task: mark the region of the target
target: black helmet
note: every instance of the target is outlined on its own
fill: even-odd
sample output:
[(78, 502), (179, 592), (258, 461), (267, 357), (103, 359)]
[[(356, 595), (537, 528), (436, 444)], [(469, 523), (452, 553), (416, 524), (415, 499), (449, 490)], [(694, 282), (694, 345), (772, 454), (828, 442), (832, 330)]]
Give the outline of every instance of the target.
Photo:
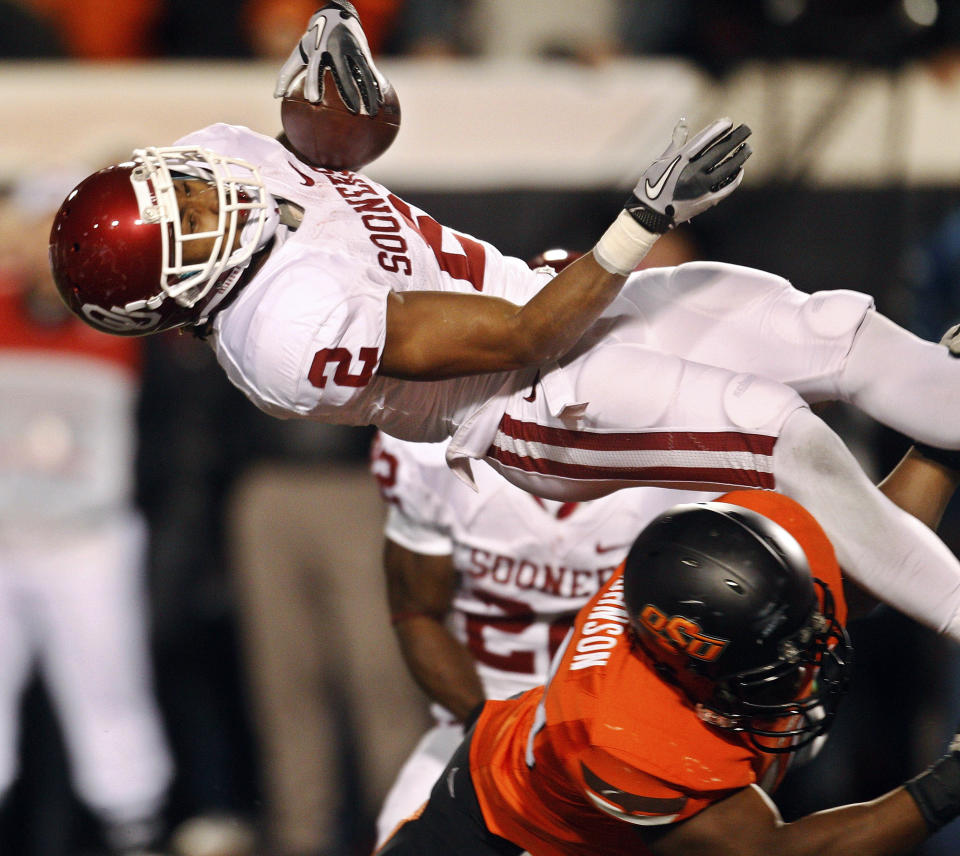
[(827, 730), (848, 684), (852, 650), (844, 628), (835, 620), (833, 597), (827, 584), (812, 578), (807, 557), (797, 540), (783, 526), (755, 511), (722, 501), (680, 505), (659, 516), (640, 533), (626, 559), (624, 574), (625, 601), (635, 635), (662, 674), (679, 684), (693, 701), (701, 718), (715, 727), (745, 733), (756, 748), (772, 752), (795, 751)]

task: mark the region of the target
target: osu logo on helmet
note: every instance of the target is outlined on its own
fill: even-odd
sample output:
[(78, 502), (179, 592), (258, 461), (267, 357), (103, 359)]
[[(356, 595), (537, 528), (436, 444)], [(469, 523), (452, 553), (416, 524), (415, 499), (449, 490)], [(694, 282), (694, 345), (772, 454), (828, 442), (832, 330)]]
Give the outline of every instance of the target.
[(654, 633), (656, 638), (667, 647), (684, 653), (693, 658), (707, 662), (714, 662), (730, 641), (704, 634), (699, 624), (695, 620), (678, 615), (669, 617), (654, 605), (648, 603), (640, 613), (639, 620), (647, 628)]

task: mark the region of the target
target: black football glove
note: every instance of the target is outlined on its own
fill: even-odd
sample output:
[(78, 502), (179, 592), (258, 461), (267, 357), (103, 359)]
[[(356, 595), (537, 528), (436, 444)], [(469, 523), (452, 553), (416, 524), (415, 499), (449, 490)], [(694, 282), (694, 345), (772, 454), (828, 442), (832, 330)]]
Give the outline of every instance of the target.
[(743, 165), (753, 151), (745, 141), (752, 132), (745, 124), (734, 128), (731, 119), (723, 118), (713, 122), (688, 142), (685, 123), (681, 120), (676, 129), (670, 146), (642, 175), (624, 208), (649, 232), (664, 233), (716, 204), (734, 191), (743, 178)]
[(960, 815), (960, 731), (955, 735), (946, 754), (923, 773), (905, 783), (905, 788), (915, 800), (921, 813), (926, 821), (930, 832), (934, 832)]
[(344, 104), (355, 114), (362, 112), (374, 117), (382, 106), (385, 81), (375, 65), (355, 8), (348, 0), (334, 0), (325, 5), (311, 17), (307, 30), (280, 70), (275, 87), (274, 98), (289, 96), (293, 82), (305, 68), (304, 96), (309, 102), (318, 103), (323, 95), (323, 76), (325, 69), (329, 68)]

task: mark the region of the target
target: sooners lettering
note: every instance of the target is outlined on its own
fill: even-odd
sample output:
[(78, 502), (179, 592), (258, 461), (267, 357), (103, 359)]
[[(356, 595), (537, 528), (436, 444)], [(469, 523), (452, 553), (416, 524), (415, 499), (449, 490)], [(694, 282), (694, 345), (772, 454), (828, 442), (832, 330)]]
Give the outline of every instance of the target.
[(378, 249), (377, 260), (380, 267), (389, 272), (412, 276), (413, 268), (408, 252), (407, 240), (400, 234), (401, 226), (395, 212), (373, 188), (353, 173), (318, 170), (325, 175), (338, 193), (359, 215), (370, 240)]
[(598, 567), (580, 568), (545, 564), (526, 558), (501, 554), (474, 547), (462, 559), (468, 574), (475, 580), (489, 580), (499, 585), (507, 585), (523, 590), (533, 590), (565, 598), (590, 598), (613, 574), (617, 565), (602, 565)]
[[(400, 224), (395, 214), (399, 214), (409, 227), (421, 236), (432, 252), (440, 268), (455, 279), (466, 281), (477, 291), (483, 291), (486, 256), (482, 245), (473, 239), (444, 228), (436, 220), (421, 212), (416, 214), (406, 202), (392, 194), (387, 195), (390, 205), (373, 188), (354, 173), (310, 168), (326, 177), (341, 197), (358, 213), (371, 241), (381, 251), (376, 255), (379, 266), (389, 272), (412, 276), (413, 268), (406, 239), (400, 232)], [(463, 254), (447, 252), (443, 248), (443, 237), (446, 230), (463, 248)], [(313, 184), (313, 180), (294, 167), (306, 184)]]
[(335, 385), (356, 388), (363, 387), (369, 383), (378, 360), (379, 353), (377, 348), (369, 347), (361, 348), (358, 355), (363, 367), (356, 375), (349, 372), (354, 358), (347, 348), (322, 348), (315, 355), (308, 373), (308, 381), (317, 388), (324, 389), (328, 381), (326, 369), (329, 363), (337, 364), (332, 379)]
[(640, 619), (643, 625), (653, 632), (666, 647), (684, 652), (693, 658), (709, 662), (714, 662), (730, 641), (704, 634), (697, 621), (681, 616), (668, 617), (654, 605), (648, 603), (641, 612)]

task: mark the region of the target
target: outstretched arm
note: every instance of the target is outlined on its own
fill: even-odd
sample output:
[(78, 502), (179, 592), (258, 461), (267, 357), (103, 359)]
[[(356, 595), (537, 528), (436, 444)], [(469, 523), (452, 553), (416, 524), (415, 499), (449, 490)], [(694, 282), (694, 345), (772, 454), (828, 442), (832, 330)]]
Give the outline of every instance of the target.
[(418, 291), (391, 294), (388, 303), (386, 341), (378, 374), (400, 378), (433, 380), (466, 375), (509, 370), (546, 363), (561, 356), (571, 348), (618, 293), (627, 277), (603, 270), (592, 254), (587, 254), (563, 270), (527, 304), (520, 306), (499, 298), (468, 294)]
[(426, 555), (409, 550), (388, 538), (385, 543), (384, 558), (388, 598), (393, 624), (403, 658), (416, 682), (432, 700), (442, 705), (462, 721), (484, 700), (484, 691), (472, 656), (447, 628), (445, 618), (450, 610), (456, 583), (456, 575), (451, 555)]
[(871, 802), (852, 804), (809, 815), (789, 824), (783, 822), (772, 802), (757, 787), (748, 787), (711, 806), (688, 820), (674, 826), (642, 832), (646, 844), (656, 856), (839, 856), (895, 856), (908, 853), (917, 847), (929, 834), (924, 818), (910, 794), (902, 786)]
[(936, 530), (948, 504), (960, 483), (960, 472), (944, 462), (939, 462), (924, 455), (915, 445), (907, 453), (894, 469), (879, 485), (880, 490), (898, 506), (914, 516), (930, 528)]
[(591, 252), (564, 269), (529, 302), (521, 307), (501, 299), (461, 293), (413, 292), (391, 293), (387, 315), (387, 334), (379, 374), (402, 378), (434, 380), (457, 376), (509, 370), (546, 363), (567, 353), (619, 292), (627, 276), (636, 267), (660, 234), (687, 220), (731, 194), (742, 178), (742, 167), (751, 152), (745, 141), (751, 131), (742, 125), (734, 129), (729, 119), (720, 119), (688, 142), (682, 134), (644, 173), (620, 214)]
[(779, 856), (894, 856), (911, 852), (930, 835), (960, 815), (960, 738), (959, 734), (954, 737), (947, 754), (919, 775), (874, 801), (847, 805), (809, 815), (791, 823), (783, 823), (774, 804), (756, 787), (746, 788), (710, 806), (688, 820), (669, 827), (641, 829), (641, 834), (655, 856), (764, 856), (775, 853)]

